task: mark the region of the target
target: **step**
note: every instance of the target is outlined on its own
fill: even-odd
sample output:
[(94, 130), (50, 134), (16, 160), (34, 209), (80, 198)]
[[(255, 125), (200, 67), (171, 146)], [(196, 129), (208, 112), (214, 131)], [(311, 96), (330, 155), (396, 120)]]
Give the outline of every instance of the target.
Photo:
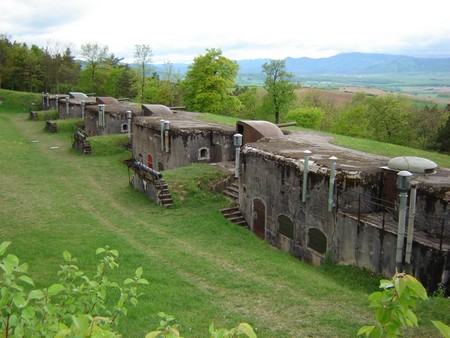
[(225, 191), (223, 193), (225, 196), (230, 198), (234, 200), (238, 200), (239, 198), (239, 196), (238, 195), (231, 192)]
[(238, 211), (240, 209), (237, 207), (231, 207), (229, 208), (224, 208), (220, 210), (223, 213)]
[(234, 223), (240, 221), (245, 220), (243, 216), (241, 214), (240, 216), (230, 217), (226, 217), (228, 220)]

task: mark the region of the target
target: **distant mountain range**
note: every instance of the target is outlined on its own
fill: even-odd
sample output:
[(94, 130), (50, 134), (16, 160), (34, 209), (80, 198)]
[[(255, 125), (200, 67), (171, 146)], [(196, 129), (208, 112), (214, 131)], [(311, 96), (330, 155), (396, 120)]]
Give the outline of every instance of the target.
[[(331, 57), (314, 59), (306, 57), (296, 58), (289, 57), (285, 59), (286, 67), (287, 71), (295, 75), (351, 75), (374, 74), (402, 74), (400, 75), (427, 73), (450, 73), (450, 58), (424, 58), (396, 55), (364, 53), (358, 53), (342, 53)], [(239, 74), (258, 73), (262, 73), (262, 65), (270, 61), (270, 59), (253, 59), (236, 61), (240, 67)], [(188, 70), (188, 64), (174, 64), (174, 69), (183, 74)], [(160, 65), (155, 65), (158, 72), (162, 72), (164, 66)]]

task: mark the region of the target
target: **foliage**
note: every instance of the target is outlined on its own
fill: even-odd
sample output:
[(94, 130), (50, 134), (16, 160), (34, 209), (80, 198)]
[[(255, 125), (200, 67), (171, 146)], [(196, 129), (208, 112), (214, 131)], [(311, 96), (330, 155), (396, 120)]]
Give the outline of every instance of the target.
[(437, 134), (436, 142), (439, 150), (443, 152), (450, 153), (450, 113), (445, 124), (440, 127)]
[(263, 98), (266, 93), (256, 87), (241, 87), (237, 86), (235, 90), (235, 94), (236, 94), (241, 103), (241, 107), (239, 113), (238, 111), (238, 116), (242, 118), (256, 120), (261, 118), (261, 110), (263, 102)]
[(194, 61), (190, 66), (185, 78), (181, 84), (183, 92), (183, 99), (187, 109), (191, 111), (214, 113), (228, 115), (235, 113), (240, 109), (240, 101), (232, 93), (238, 71), (238, 67), (237, 63), (223, 56), (221, 49), (207, 49), (206, 55), (197, 56)]
[[(160, 326), (154, 331), (149, 332), (144, 338), (174, 338), (178, 337), (182, 338), (179, 331), (177, 330), (178, 325), (174, 324), (175, 318), (162, 312), (157, 315), (161, 318), (160, 321)], [(254, 332), (252, 327), (247, 323), (241, 323), (236, 327), (229, 330), (224, 328), (216, 329), (212, 323), (209, 328), (210, 338), (232, 338), (242, 336), (246, 336), (250, 338), (256, 338), (256, 334)]]
[(433, 325), (435, 325), (435, 326), (444, 338), (450, 338), (450, 327), (447, 325), (446, 325), (440, 321), (438, 321), (432, 320)]
[(81, 50), (80, 54), (82, 59), (88, 63), (84, 72), (89, 74), (89, 89), (91, 93), (95, 93), (99, 87), (98, 68), (105, 64), (108, 56), (108, 47), (97, 43), (87, 43), (81, 45)]
[(311, 129), (319, 129), (324, 113), (321, 108), (309, 107), (311, 108), (299, 108), (292, 110), (285, 116), (284, 120), (288, 122), (296, 122), (298, 126)]
[[(58, 272), (59, 281), (47, 288), (27, 290), (28, 287), (34, 287), (34, 281), (28, 274), (28, 267), (26, 263), (20, 264), (19, 258), (12, 254), (5, 254), (10, 242), (3, 242), (0, 246), (0, 268), (3, 274), (0, 281), (1, 291), (0, 305), (1, 309), (0, 333), (5, 337), (36, 336), (53, 336), (57, 337), (76, 336), (105, 336), (112, 337), (116, 336), (115, 327), (119, 317), (127, 314), (127, 305), (137, 305), (139, 296), (138, 289), (139, 285), (148, 284), (147, 280), (142, 277), (143, 272), (142, 268), (136, 268), (133, 278), (127, 278), (121, 283), (111, 281), (108, 277), (108, 271), (119, 267), (117, 262), (119, 251), (107, 247), (96, 249), (96, 255), (100, 256), (95, 275), (91, 278), (76, 266), (77, 260), (67, 251), (63, 252), (64, 263)], [(108, 309), (112, 295), (117, 294), (118, 298), (113, 309)]]
[(280, 113), (284, 110), (288, 111), (288, 107), (295, 99), (295, 95), (294, 90), (296, 85), (289, 80), (294, 76), (292, 74), (287, 72), (284, 60), (271, 60), (270, 63), (263, 64), (263, 71), (266, 76), (264, 86), (268, 93), (268, 100), (265, 101), (269, 106), (274, 114), (275, 119), (275, 123), (278, 123), (280, 119)]
[(354, 137), (363, 137), (367, 136), (367, 131), (368, 121), (364, 107), (358, 106), (360, 107), (352, 107), (342, 112), (338, 115), (334, 124), (333, 125), (333, 132), (344, 135)]
[(10, 37), (0, 33), (0, 88), (7, 88), (13, 90), (36, 92), (58, 91), (62, 88), (71, 88), (75, 83), (80, 70), (80, 66), (75, 60), (69, 47), (64, 48), (60, 45), (52, 45), (48, 44), (45, 48), (40, 48), (34, 44), (29, 47), (25, 43), (12, 42)]
[(427, 105), (422, 108), (418, 107), (414, 110), (412, 124), (415, 134), (412, 144), (416, 147), (422, 149), (437, 149), (438, 136), (439, 130), (445, 123), (445, 120), (447, 113), (436, 105), (431, 106)]
[(380, 280), (380, 287), (383, 291), (374, 292), (369, 296), (370, 306), (376, 309), (375, 318), (378, 324), (376, 325), (362, 327), (358, 332), (358, 336), (363, 335), (374, 337), (380, 337), (384, 335), (391, 337), (396, 337), (402, 334), (402, 330), (406, 327), (418, 326), (418, 319), (413, 311), (416, 307), (417, 302), (420, 298), (424, 300), (428, 298), (425, 289), (419, 281), (412, 276), (405, 273), (399, 273), (397, 272), (391, 280)]
[(143, 44), (136, 44), (134, 54), (136, 64), (138, 65), (139, 80), (139, 84), (140, 102), (144, 104), (144, 95), (146, 84), (146, 80), (147, 74), (150, 68), (151, 68), (152, 58), (153, 55), (152, 50), (149, 45)]
[(410, 100), (406, 99), (405, 97), (392, 95), (382, 96), (372, 97), (368, 99), (369, 106), (367, 111), (368, 125), (367, 131), (370, 133), (370, 138), (379, 141), (403, 145), (407, 145), (409, 140), (411, 140), (412, 132), (411, 123), (412, 119), (412, 115), (411, 111), (412, 107)]

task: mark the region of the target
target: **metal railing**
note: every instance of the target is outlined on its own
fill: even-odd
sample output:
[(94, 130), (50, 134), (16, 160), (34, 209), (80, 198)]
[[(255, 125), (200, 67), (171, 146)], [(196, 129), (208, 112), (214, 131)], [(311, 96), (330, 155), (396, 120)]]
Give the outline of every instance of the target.
[[(394, 202), (374, 196), (360, 192), (342, 191), (338, 189), (337, 196), (336, 211), (355, 215), (358, 221), (361, 222), (363, 215), (370, 216), (371, 222), (385, 230), (388, 221), (398, 221), (398, 202)], [(414, 215), (414, 225), (415, 231), (421, 231), (439, 244), (439, 251), (442, 252), (444, 243), (449, 240), (450, 226), (450, 217), (447, 215), (437, 216), (415, 210)], [(409, 206), (407, 209), (407, 217), (409, 217)]]

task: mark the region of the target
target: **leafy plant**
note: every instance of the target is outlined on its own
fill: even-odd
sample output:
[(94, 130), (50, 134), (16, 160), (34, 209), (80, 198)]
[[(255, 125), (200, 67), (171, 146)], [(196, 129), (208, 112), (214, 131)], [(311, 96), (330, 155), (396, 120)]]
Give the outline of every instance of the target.
[[(100, 335), (110, 337), (118, 336), (114, 329), (119, 315), (127, 315), (126, 307), (129, 303), (136, 305), (140, 295), (137, 290), (139, 285), (148, 284), (147, 280), (142, 277), (142, 268), (136, 269), (135, 274), (132, 278), (128, 278), (121, 284), (109, 280), (106, 272), (119, 267), (117, 260), (119, 255), (118, 251), (107, 247), (97, 249), (96, 254), (101, 256), (94, 277), (90, 278), (75, 265), (77, 261), (67, 250), (63, 254), (65, 263), (58, 272), (59, 282), (43, 289), (26, 290), (26, 286), (35, 286), (32, 278), (28, 276), (28, 267), (26, 263), (20, 264), (19, 258), (12, 254), (5, 255), (7, 249), (11, 242), (3, 242), (0, 246), (0, 257), (4, 256), (0, 263), (0, 269), (4, 272), (0, 281), (1, 296), (0, 300), (1, 310), (0, 336), (5, 337), (40, 336), (47, 336), (51, 335), (56, 337), (77, 336), (96, 336)], [(116, 290), (120, 296), (112, 310), (108, 309), (110, 290)]]
[[(148, 333), (144, 338), (174, 338), (181, 337), (176, 324), (174, 324), (175, 318), (162, 312), (157, 315), (161, 318), (160, 323), (160, 327), (156, 330)], [(256, 335), (253, 330), (251, 326), (247, 323), (240, 323), (238, 326), (229, 330), (222, 328), (216, 329), (213, 323), (209, 328), (210, 338), (232, 338), (242, 336), (246, 336), (250, 338), (256, 338)]]
[[(422, 284), (415, 278), (409, 274), (396, 272), (391, 281), (382, 279), (380, 282), (380, 287), (383, 291), (374, 292), (369, 297), (370, 307), (376, 308), (375, 315), (375, 319), (378, 324), (371, 326), (363, 326), (358, 332), (358, 336), (365, 335), (368, 337), (380, 337), (384, 336), (391, 337), (396, 337), (401, 335), (404, 328), (408, 327), (418, 326), (418, 319), (413, 311), (416, 307), (417, 301), (420, 299), (424, 300), (428, 299), (426, 291)], [(435, 326), (441, 333), (445, 337), (450, 337), (450, 328), (446, 325), (439, 321), (432, 321)]]

